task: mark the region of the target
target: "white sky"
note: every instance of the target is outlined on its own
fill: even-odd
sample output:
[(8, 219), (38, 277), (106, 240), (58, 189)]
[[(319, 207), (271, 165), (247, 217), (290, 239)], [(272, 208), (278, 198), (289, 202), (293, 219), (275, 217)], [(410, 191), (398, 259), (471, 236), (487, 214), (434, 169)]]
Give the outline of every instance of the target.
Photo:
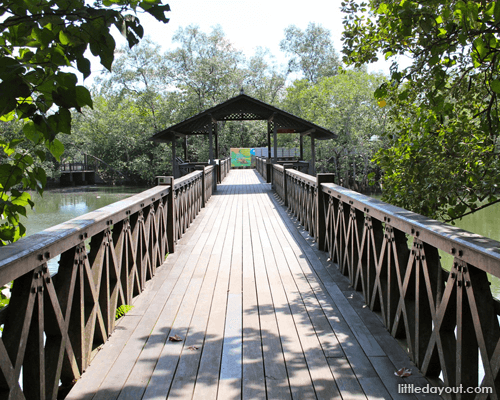
[[(206, 33), (210, 32), (213, 26), (220, 25), (226, 36), (238, 50), (242, 50), (247, 57), (253, 55), (257, 47), (267, 47), (276, 58), (279, 63), (285, 63), (285, 56), (279, 49), (279, 43), (284, 37), (284, 29), (290, 25), (295, 25), (304, 31), (310, 22), (317, 23), (330, 30), (336, 51), (341, 55), (342, 14), (340, 10), (341, 0), (310, 0), (306, 1), (292, 0), (163, 0), (170, 5), (171, 11), (166, 14), (170, 19), (169, 23), (163, 24), (146, 15), (139, 16), (145, 31), (145, 35), (149, 36), (165, 50), (174, 46), (170, 40), (179, 27), (186, 27), (191, 24), (197, 25)], [(388, 73), (388, 63), (382, 62), (369, 66), (369, 71), (377, 71), (381, 70)], [(116, 31), (115, 39), (120, 46), (125, 42)]]

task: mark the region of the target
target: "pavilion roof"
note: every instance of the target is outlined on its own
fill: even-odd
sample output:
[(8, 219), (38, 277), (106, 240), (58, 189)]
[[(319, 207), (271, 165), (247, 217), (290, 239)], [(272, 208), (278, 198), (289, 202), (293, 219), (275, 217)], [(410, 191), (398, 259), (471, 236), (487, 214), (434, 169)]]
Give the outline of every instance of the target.
[(277, 127), (278, 133), (299, 133), (302, 135), (308, 135), (316, 139), (324, 140), (329, 139), (334, 139), (338, 136), (330, 131), (311, 122), (305, 120), (245, 94), (240, 94), (220, 104), (208, 109), (185, 120), (153, 135), (150, 139), (156, 142), (161, 142), (170, 141), (175, 137), (184, 137), (187, 135), (194, 135), (207, 134), (210, 132), (212, 123), (218, 121), (264, 120), (272, 121)]

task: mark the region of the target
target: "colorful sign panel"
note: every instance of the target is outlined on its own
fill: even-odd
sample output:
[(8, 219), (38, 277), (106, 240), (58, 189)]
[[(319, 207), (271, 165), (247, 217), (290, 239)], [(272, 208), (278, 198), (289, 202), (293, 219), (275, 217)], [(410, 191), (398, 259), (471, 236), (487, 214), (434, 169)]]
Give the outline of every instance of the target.
[(255, 149), (251, 148), (231, 148), (231, 167), (235, 168), (238, 167), (247, 167), (249, 168), (255, 165)]

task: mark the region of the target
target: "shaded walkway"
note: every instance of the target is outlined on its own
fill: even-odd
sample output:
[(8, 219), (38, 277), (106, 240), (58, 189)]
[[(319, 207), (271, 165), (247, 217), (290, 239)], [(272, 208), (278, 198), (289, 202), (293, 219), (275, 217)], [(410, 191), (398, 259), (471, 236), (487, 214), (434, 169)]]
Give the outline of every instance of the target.
[[(133, 309), (120, 321), (116, 329), (67, 398), (72, 399), (163, 399), (167, 398), (226, 399), (238, 398), (251, 399), (329, 399), (333, 398), (356, 399), (425, 398), (406, 394), (398, 394), (398, 384), (414, 384), (421, 387), (428, 383), (412, 365), (407, 356), (373, 313), (364, 307), (362, 297), (349, 287), (347, 279), (326, 262), (327, 254), (318, 251), (308, 237), (287, 214), (268, 185), (252, 170), (232, 170), (181, 240), (142, 295), (136, 298)], [(396, 377), (393, 372), (403, 367), (412, 368), (412, 376), (405, 378)], [(176, 335), (182, 339), (178, 342), (168, 341)]]

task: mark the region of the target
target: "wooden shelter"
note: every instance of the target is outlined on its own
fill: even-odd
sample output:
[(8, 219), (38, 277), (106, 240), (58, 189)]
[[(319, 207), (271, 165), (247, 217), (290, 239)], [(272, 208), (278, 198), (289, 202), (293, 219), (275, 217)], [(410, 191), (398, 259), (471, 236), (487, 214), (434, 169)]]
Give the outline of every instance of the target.
[(176, 158), (174, 142), (176, 138), (184, 138), (185, 159), (187, 156), (187, 137), (191, 135), (207, 135), (209, 140), (209, 164), (215, 164), (215, 159), (219, 159), (218, 132), (218, 121), (264, 120), (268, 122), (267, 136), (268, 154), (271, 155), (271, 135), (273, 135), (274, 151), (273, 164), (277, 163), (277, 133), (289, 133), (300, 134), (300, 159), (303, 160), (303, 136), (311, 136), (311, 142), (312, 166), (315, 161), (315, 140), (335, 139), (337, 135), (330, 131), (315, 124), (247, 95), (242, 90), (241, 94), (189, 118), (156, 134), (150, 139), (156, 142), (172, 142), (172, 148), (173, 166)]

